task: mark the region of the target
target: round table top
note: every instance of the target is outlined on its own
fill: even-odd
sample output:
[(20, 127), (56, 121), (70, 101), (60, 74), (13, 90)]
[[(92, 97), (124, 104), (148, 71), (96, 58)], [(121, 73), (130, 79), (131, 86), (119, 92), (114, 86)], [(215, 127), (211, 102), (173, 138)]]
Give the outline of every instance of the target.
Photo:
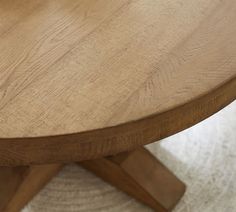
[(234, 100), (236, 96), (236, 1), (204, 0), (193, 0), (189, 1), (179, 0), (170, 1), (158, 0), (98, 0), (32, 0), (0, 0), (0, 164), (22, 164), (82, 160), (121, 152), (165, 137), (191, 126), (216, 112)]

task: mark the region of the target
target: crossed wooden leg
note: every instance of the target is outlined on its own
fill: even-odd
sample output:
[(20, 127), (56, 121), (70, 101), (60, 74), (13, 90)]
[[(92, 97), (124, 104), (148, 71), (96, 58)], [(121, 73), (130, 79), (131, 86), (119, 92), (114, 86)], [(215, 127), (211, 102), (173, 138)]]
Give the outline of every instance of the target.
[(171, 211), (175, 206), (183, 195), (185, 191), (185, 185), (177, 178), (160, 162), (147, 150), (144, 148), (140, 148), (140, 149), (115, 156), (98, 159), (90, 161), (84, 161), (79, 163), (81, 166), (94, 173), (101, 178), (121, 190), (138, 200), (149, 206), (156, 211), (161, 212)]
[(25, 167), (0, 167), (0, 212), (19, 212), (32, 198), (35, 195), (43, 188), (52, 177), (56, 175), (62, 166), (63, 165), (45, 165)]
[[(184, 193), (185, 189), (185, 185), (178, 179), (163, 165), (144, 148), (141, 148), (137, 150), (109, 157), (88, 161), (79, 162), (79, 165), (94, 173), (101, 178), (121, 190), (152, 208), (156, 211), (163, 212), (172, 210)], [(20, 211), (30, 199), (42, 189), (52, 177), (56, 175), (63, 165), (59, 164), (55, 164), (51, 165), (45, 165), (25, 167), (0, 167), (0, 212), (16, 212)]]

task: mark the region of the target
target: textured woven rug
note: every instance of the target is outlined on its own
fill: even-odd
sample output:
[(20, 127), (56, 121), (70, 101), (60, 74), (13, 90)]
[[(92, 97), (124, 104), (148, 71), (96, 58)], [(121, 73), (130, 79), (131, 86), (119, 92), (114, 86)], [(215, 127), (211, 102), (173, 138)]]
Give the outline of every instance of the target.
[[(187, 184), (187, 192), (179, 204), (173, 212), (236, 212), (236, 101), (224, 109), (208, 119), (189, 129), (154, 144), (149, 145), (146, 147), (168, 167), (183, 181)], [(75, 165), (67, 165), (26, 207), (22, 212), (88, 212), (93, 211), (116, 212), (143, 212), (151, 210), (143, 205), (107, 184), (90, 173)]]

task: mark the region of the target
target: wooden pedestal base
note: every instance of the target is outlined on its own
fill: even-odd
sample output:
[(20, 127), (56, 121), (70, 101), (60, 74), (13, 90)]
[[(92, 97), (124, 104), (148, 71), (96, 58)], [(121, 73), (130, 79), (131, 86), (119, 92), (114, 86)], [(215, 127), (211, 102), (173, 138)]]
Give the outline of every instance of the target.
[[(160, 212), (169, 211), (176, 205), (184, 193), (185, 191), (185, 185), (178, 179), (162, 164), (155, 158), (144, 148), (139, 149), (134, 151), (100, 159), (80, 162), (79, 165), (94, 173), (101, 178), (140, 201), (149, 206), (155, 210)], [(58, 164), (54, 165), (46, 165), (26, 167), (14, 167), (16, 168), (4, 167), (0, 167), (0, 211), (7, 212), (18, 212), (36, 193), (55, 175), (56, 175), (63, 165)]]
[(169, 211), (173, 209), (183, 195), (185, 191), (185, 185), (178, 179), (160, 162), (144, 148), (139, 149), (131, 152), (119, 154), (120, 155), (95, 160), (89, 161), (85, 161), (78, 163), (82, 166), (119, 189), (154, 209), (155, 211), (162, 212)]
[(32, 198), (35, 195), (44, 187), (51, 178), (57, 174), (60, 169), (61, 169), (62, 165), (39, 165), (41, 166), (19, 167), (1, 167), (0, 170), (0, 212), (17, 212), (21, 210)]

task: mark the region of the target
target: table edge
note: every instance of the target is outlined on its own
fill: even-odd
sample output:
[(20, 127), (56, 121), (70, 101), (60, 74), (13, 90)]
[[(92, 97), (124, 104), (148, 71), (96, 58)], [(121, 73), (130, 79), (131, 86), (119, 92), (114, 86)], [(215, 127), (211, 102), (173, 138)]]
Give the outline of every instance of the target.
[(191, 101), (170, 110), (157, 114), (152, 115), (138, 120), (115, 126), (83, 132), (70, 134), (40, 137), (16, 138), (0, 138), (0, 165), (7, 166), (53, 163), (60, 163), (87, 160), (112, 155), (137, 148), (139, 146), (145, 145), (159, 140), (172, 135), (196, 124), (217, 112), (232, 102), (236, 99), (236, 75), (224, 84), (212, 90), (206, 94), (199, 96)]

